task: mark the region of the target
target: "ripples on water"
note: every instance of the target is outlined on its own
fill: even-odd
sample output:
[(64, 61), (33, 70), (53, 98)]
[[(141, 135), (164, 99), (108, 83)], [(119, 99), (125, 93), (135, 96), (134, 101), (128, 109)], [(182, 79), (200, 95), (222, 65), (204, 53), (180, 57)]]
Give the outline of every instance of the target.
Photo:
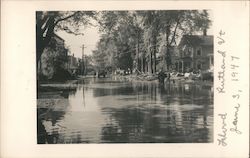
[(211, 85), (189, 84), (180, 83), (161, 85), (154, 82), (122, 82), (118, 80), (106, 79), (93, 79), (86, 79), (77, 83), (77, 89), (74, 91), (66, 91), (54, 93), (40, 93), (38, 101), (38, 120), (37, 124), (38, 128), (38, 143), (95, 143), (194, 143), (204, 143), (213, 141), (213, 90)]

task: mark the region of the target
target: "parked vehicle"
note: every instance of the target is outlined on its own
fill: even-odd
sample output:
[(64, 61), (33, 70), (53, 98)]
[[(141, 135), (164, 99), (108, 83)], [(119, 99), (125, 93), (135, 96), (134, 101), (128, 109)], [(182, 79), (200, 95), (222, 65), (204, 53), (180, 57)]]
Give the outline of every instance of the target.
[(105, 78), (107, 74), (107, 71), (103, 69), (101, 70), (99, 70), (98, 73), (98, 78), (102, 77), (101, 76)]

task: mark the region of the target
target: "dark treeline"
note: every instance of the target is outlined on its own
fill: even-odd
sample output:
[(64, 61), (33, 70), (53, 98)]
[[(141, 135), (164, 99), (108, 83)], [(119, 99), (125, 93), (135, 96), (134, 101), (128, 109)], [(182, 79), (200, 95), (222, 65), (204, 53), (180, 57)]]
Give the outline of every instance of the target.
[[(37, 67), (45, 50), (51, 50), (47, 48), (56, 48), (52, 41), (56, 31), (61, 30), (74, 35), (84, 35), (84, 32), (80, 32), (80, 27), (86, 26), (99, 27), (101, 37), (97, 45), (97, 49), (93, 53), (92, 59), (93, 59), (96, 69), (104, 68), (113, 71), (119, 69), (127, 71), (135, 70), (141, 72), (146, 72), (152, 74), (156, 73), (157, 67), (159, 68), (170, 69), (172, 64), (171, 59), (173, 47), (177, 45), (179, 39), (186, 34), (194, 34), (200, 32), (209, 28), (211, 22), (207, 10), (154, 10), (149, 11), (102, 11), (98, 12), (92, 11), (40, 11), (36, 12), (36, 41)], [(63, 50), (68, 51), (64, 47)], [(53, 51), (49, 52), (53, 54)]]
[(173, 47), (177, 45), (178, 39), (186, 34), (193, 34), (204, 31), (209, 28), (211, 22), (209, 18), (207, 10), (175, 10), (157, 11), (151, 10), (153, 11), (107, 11), (99, 12), (98, 20), (101, 34), (102, 34), (97, 46), (97, 50), (92, 53), (98, 67), (107, 67), (112, 69), (113, 71), (118, 69), (127, 70), (135, 70), (141, 72), (146, 72), (150, 74), (155, 74), (157, 70), (157, 66), (164, 69), (170, 69), (172, 64), (171, 59)]

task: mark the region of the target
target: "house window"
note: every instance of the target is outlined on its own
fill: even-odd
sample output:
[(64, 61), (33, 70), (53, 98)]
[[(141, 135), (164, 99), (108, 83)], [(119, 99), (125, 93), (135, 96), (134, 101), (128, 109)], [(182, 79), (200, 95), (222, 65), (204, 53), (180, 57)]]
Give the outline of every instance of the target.
[(202, 69), (202, 63), (200, 62), (197, 63), (197, 67), (198, 71), (200, 69)]
[(186, 56), (192, 56), (193, 52), (193, 51), (192, 47), (188, 47), (186, 52)]
[(202, 52), (201, 47), (199, 47), (196, 52), (197, 56), (201, 56)]

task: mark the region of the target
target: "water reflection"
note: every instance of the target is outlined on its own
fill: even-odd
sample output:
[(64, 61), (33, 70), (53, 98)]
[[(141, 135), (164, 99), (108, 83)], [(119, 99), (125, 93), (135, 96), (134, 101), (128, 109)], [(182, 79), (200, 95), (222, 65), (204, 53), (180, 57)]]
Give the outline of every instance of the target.
[[(131, 143), (176, 143), (209, 142), (213, 142), (213, 93), (211, 84), (195, 84), (173, 83), (163, 85), (153, 82), (127, 82), (111, 79), (93, 79), (89, 78), (78, 82), (76, 91), (64, 92), (61, 94), (62, 98), (58, 101), (54, 101), (52, 106), (44, 106), (45, 97), (41, 95), (38, 100), (38, 143)], [(54, 100), (53, 95), (46, 99)]]

